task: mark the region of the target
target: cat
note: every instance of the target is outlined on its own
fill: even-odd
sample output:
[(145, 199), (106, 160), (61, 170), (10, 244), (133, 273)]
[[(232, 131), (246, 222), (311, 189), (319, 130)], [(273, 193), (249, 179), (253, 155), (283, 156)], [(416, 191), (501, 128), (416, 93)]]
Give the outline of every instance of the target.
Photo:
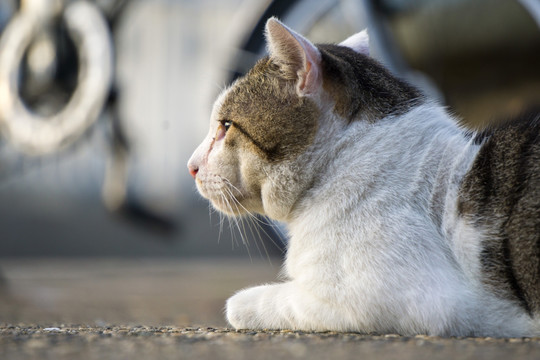
[(266, 24), (268, 54), (245, 75), (220, 94), (213, 107), (209, 133), (190, 158), (188, 168), (201, 195), (210, 200), (216, 209), (234, 217), (254, 212), (285, 223), (290, 236), (281, 282), (241, 290), (226, 302), (226, 318), (236, 329), (287, 329), (311, 331), (348, 331), (372, 333), (424, 334), (442, 336), (532, 336), (540, 334), (539, 238), (540, 234), (540, 125), (538, 113), (529, 113), (529, 118), (477, 134), (465, 130), (443, 107), (391, 73), (369, 55), (369, 36), (365, 31), (352, 36), (338, 45), (316, 45), (272, 17)]

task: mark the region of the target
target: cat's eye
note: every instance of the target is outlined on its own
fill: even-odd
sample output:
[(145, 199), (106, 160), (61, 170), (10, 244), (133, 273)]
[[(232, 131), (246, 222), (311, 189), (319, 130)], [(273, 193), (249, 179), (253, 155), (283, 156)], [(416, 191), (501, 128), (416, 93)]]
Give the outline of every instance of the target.
[(224, 130), (227, 131), (229, 129), (232, 124), (233, 123), (229, 120), (221, 120), (220, 122), (222, 126), (226, 129)]
[(224, 138), (232, 123), (230, 120), (221, 120), (219, 121), (220, 125), (218, 127), (215, 139), (218, 141)]

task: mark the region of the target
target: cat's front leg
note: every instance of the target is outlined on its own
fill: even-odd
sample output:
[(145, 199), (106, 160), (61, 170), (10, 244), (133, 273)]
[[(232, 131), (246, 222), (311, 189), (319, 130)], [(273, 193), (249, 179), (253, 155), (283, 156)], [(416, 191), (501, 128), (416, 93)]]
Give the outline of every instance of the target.
[(259, 286), (242, 290), (227, 300), (226, 315), (229, 322), (235, 329), (292, 329), (315, 330), (343, 330), (342, 327), (349, 321), (344, 321), (343, 317), (326, 304), (294, 282), (287, 282), (276, 284)]
[[(274, 284), (270, 285), (264, 285), (250, 288), (240, 291), (228, 299), (226, 307), (226, 315), (227, 319), (232, 326), (237, 329), (286, 329), (291, 328), (291, 315), (287, 311), (280, 313), (279, 301), (284, 302), (286, 299), (280, 299), (281, 295), (284, 291), (283, 284)], [(284, 311), (286, 306), (280, 306)]]

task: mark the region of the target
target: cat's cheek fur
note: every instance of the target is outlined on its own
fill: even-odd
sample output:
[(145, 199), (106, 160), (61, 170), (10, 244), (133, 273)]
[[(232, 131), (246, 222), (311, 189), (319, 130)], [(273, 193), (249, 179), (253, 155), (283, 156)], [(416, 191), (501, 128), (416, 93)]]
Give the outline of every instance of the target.
[(279, 164), (272, 168), (267, 179), (262, 183), (261, 192), (261, 197), (264, 211), (264, 215), (268, 216), (273, 219), (280, 221), (287, 221), (294, 203), (298, 196), (299, 183), (293, 182), (293, 174), (290, 173), (290, 169), (284, 164)]

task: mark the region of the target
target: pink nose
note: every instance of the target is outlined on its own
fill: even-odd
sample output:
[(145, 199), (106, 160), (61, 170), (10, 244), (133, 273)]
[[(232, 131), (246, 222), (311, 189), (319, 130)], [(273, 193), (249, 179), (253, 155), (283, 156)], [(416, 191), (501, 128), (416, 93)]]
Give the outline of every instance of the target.
[(199, 170), (199, 168), (195, 165), (190, 164), (188, 166), (189, 171), (191, 175), (195, 180), (197, 174)]

